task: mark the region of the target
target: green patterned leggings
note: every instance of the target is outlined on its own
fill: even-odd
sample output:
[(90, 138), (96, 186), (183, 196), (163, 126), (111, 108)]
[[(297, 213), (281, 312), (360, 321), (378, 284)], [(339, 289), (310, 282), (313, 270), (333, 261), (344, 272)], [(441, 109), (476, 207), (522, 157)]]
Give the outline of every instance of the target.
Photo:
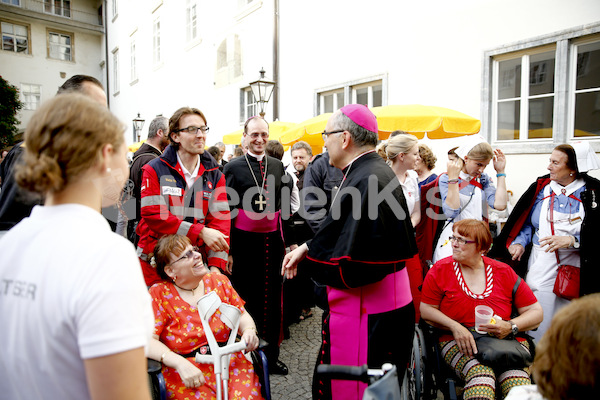
[[(455, 341), (441, 341), (439, 344), (445, 362), (456, 372), (459, 377), (465, 381), (463, 400), (491, 400), (495, 399), (496, 391), (496, 380), (500, 383), (503, 399), (514, 386), (527, 385), (531, 384), (529, 367), (505, 371), (499, 374), (497, 379), (493, 369), (480, 363), (477, 359), (468, 356), (460, 352)], [(527, 347), (526, 342), (523, 346)]]

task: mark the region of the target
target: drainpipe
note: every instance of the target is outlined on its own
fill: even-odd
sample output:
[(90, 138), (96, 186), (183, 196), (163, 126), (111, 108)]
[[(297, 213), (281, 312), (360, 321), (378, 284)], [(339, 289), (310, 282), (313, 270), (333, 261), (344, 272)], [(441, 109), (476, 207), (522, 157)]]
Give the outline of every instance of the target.
[(279, 52), (279, 0), (274, 0), (274, 22), (273, 45), (273, 80), (275, 83), (273, 94), (273, 121), (278, 120), (279, 118), (279, 58), (278, 60)]
[(105, 30), (105, 65), (106, 83), (107, 105), (110, 110), (110, 86), (109, 75), (110, 77), (109, 70), (109, 61), (108, 38), (108, 29), (107, 6), (107, 0), (104, 0), (103, 5), (103, 19)]

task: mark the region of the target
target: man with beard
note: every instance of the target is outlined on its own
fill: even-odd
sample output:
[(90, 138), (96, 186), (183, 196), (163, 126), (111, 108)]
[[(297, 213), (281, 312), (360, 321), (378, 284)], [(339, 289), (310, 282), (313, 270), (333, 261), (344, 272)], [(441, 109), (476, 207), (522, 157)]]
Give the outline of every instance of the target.
[[(312, 316), (311, 308), (315, 305), (314, 296), (314, 285), (307, 271), (301, 270), (296, 278), (292, 280), (286, 280), (284, 283), (284, 326), (288, 327), (293, 323), (299, 320), (303, 320)], [(312, 157), (312, 149), (308, 143), (303, 141), (299, 141), (293, 145), (291, 149), (292, 163), (293, 169), (290, 165), (288, 172), (293, 178), (297, 188), (302, 194), (305, 172)], [(301, 244), (313, 237), (313, 231), (303, 217), (304, 213), (295, 211), (292, 217), (297, 244)], [(303, 210), (303, 204), (298, 204), (298, 209)], [(299, 200), (303, 200), (302, 195)], [(294, 207), (292, 203), (292, 211)]]
[[(175, 112), (169, 121), (169, 138), (171, 143), (159, 158), (152, 160), (142, 168), (141, 203), (141, 219), (137, 228), (137, 233), (140, 237), (137, 250), (146, 283), (149, 286), (162, 280), (150, 262), (150, 256), (159, 238), (169, 234), (179, 234), (187, 236), (193, 245), (198, 247), (211, 272), (225, 270), (228, 256), (230, 221), (224, 177), (214, 159), (204, 151), (208, 128), (204, 114), (196, 108), (182, 107)], [(176, 276), (173, 283), (177, 284)]]

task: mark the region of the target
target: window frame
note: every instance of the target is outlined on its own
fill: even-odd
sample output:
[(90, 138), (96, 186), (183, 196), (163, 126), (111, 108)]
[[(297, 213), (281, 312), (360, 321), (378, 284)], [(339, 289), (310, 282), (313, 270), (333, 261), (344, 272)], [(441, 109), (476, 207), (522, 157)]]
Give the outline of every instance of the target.
[[(17, 7), (21, 7), (21, 0), (1, 0), (1, 3), (4, 4), (13, 6)], [(19, 4), (14, 4), (12, 3), (16, 1)]]
[(112, 78), (113, 88), (113, 96), (117, 96), (120, 92), (120, 80), (119, 65), (120, 61), (119, 57), (119, 47), (112, 50), (112, 70), (113, 74)]
[[(381, 98), (381, 106), (387, 105), (387, 96), (388, 78), (387, 74), (381, 74), (367, 77), (343, 83), (343, 84), (334, 85), (316, 89), (314, 95), (314, 115), (319, 115), (325, 113), (324, 97), (333, 94), (338, 94), (343, 92), (344, 98), (344, 105), (356, 102), (358, 89), (368, 88), (368, 106), (373, 108), (373, 87), (380, 85), (382, 93)], [(333, 112), (340, 108), (337, 96), (334, 96)]]
[[(198, 6), (199, 8), (198, 0), (186, 0), (186, 12), (185, 16), (186, 38), (186, 43), (194, 42), (200, 37), (199, 33), (198, 16)], [(195, 8), (195, 16), (192, 18), (191, 10)], [(195, 31), (195, 35), (191, 34)]]
[[(481, 99), (481, 134), (494, 146), (501, 146), (504, 153), (509, 154), (537, 154), (550, 153), (556, 145), (574, 140), (587, 140), (595, 151), (600, 151), (600, 137), (582, 138), (573, 136), (575, 107), (573, 93), (573, 76), (576, 72), (576, 63), (574, 69), (572, 61), (577, 59), (574, 44), (597, 36), (600, 32), (600, 21), (589, 25), (575, 27), (561, 31), (508, 44), (483, 52), (483, 63)], [(556, 46), (555, 61), (553, 123), (553, 138), (541, 139), (530, 139), (515, 141), (498, 140), (494, 125), (495, 121), (493, 116), (494, 108), (493, 98), (495, 95), (493, 86), (495, 77), (494, 64), (495, 59), (525, 51), (550, 45)], [(530, 77), (527, 77), (527, 85)]]
[(134, 84), (138, 82), (139, 78), (137, 64), (137, 39), (135, 33), (130, 36), (130, 84)]
[[(38, 84), (34, 84), (21, 82), (20, 85), (20, 90), (21, 96), (23, 103), (23, 110), (32, 111), (36, 111), (41, 104), (42, 94), (42, 85)], [(28, 100), (26, 96), (31, 95), (36, 95), (31, 91), (26, 91), (24, 86), (35, 87), (39, 88), (38, 97), (35, 103), (35, 108), (29, 108), (28, 105), (32, 103)]]
[[(1, 24), (3, 23), (7, 24), (20, 26), (25, 28), (27, 32), (27, 52), (23, 53), (17, 51), (16, 40), (15, 42), (14, 50), (12, 51), (3, 49), (3, 43), (0, 50), (10, 52), (14, 54), (21, 54), (32, 55), (31, 38), (31, 28), (30, 24), (23, 23), (7, 19), (0, 18), (0, 35), (4, 35), (2, 31)], [(16, 35), (15, 38), (16, 39)]]
[[(56, 0), (42, 0), (43, 13), (71, 19), (72, 17), (72, 10), (71, 6), (72, 0), (58, 0), (61, 4), (60, 9), (60, 13), (56, 13), (56, 3), (55, 5)], [(64, 15), (65, 7), (63, 2), (68, 1), (68, 15)], [(51, 9), (51, 11), (47, 11), (48, 5)]]
[(153, 66), (157, 67), (163, 64), (161, 53), (161, 28), (160, 26), (161, 20), (160, 16), (156, 16), (153, 18), (152, 29), (152, 41), (153, 39), (152, 54)]
[[(240, 88), (240, 123), (244, 124), (247, 119), (253, 116), (258, 115), (258, 103), (255, 98), (250, 86)], [(248, 103), (248, 96), (251, 96), (254, 102), (252, 103)], [(254, 111), (251, 116), (248, 111), (251, 106)]]
[[(53, 60), (67, 62), (75, 62), (75, 36), (73, 32), (68, 32), (50, 28), (46, 28), (47, 52), (47, 58)], [(68, 60), (57, 58), (51, 57), (51, 46), (50, 35), (52, 34), (64, 36), (70, 36), (70, 46), (69, 44), (70, 52), (70, 59)]]

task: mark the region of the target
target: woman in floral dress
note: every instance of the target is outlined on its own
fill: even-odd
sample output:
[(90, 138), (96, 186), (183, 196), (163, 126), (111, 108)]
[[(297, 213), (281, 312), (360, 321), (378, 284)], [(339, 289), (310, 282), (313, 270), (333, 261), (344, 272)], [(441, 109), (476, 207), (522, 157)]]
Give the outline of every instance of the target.
[[(256, 350), (259, 341), (256, 332), (256, 327), (252, 318), (244, 309), (244, 302), (233, 288), (228, 278), (221, 274), (209, 272), (200, 255), (193, 247), (187, 237), (178, 235), (168, 235), (159, 240), (154, 251), (154, 263), (164, 282), (155, 284), (150, 288), (155, 316), (155, 328), (149, 351), (149, 357), (162, 363), (169, 399), (216, 399), (216, 380), (213, 364), (197, 364), (194, 359), (196, 351), (205, 354), (208, 350), (208, 342), (196, 305), (200, 298), (211, 291), (216, 291), (222, 302), (238, 307), (242, 311), (238, 333), (247, 344), (246, 351)], [(242, 353), (233, 353), (230, 361), (228, 386), (230, 399), (262, 399), (260, 383), (252, 365)], [(230, 330), (219, 318), (220, 311), (216, 311), (209, 321), (216, 342), (225, 343), (230, 335)]]

